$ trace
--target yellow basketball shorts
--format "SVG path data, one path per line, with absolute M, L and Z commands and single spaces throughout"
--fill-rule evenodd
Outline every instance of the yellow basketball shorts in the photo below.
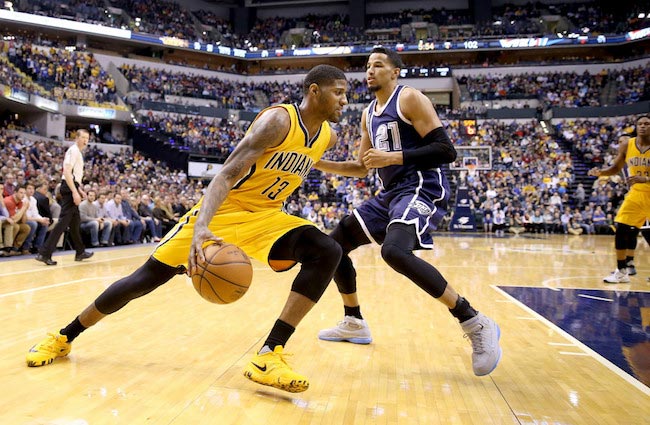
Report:
M 643 226 L 647 218 L 650 218 L 650 192 L 644 192 L 635 190 L 632 188 L 627 194 L 622 204 L 619 209 L 614 222 L 616 222 L 639 228 Z
M 293 229 L 307 225 L 313 225 L 313 223 L 305 219 L 287 214 L 281 211 L 272 210 L 256 212 L 242 211 L 219 213 L 213 217 L 209 225 L 209 230 L 218 237 L 222 238 L 225 242 L 234 244 L 241 248 L 248 256 L 266 264 L 270 264 L 274 270 L 279 271 L 286 270 L 295 264 L 295 262 L 284 262 L 271 265 L 268 256 L 274 244 L 284 235 Z M 186 213 L 179 221 L 163 238 L 152 254 L 155 259 L 172 267 L 187 266 L 195 222 L 200 209 L 195 207 Z

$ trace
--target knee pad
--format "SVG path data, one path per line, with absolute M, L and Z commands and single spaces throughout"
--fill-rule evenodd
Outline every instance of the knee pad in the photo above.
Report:
M 394 269 L 401 273 L 409 267 L 410 260 L 413 256 L 412 250 L 417 245 L 417 237 L 415 233 L 415 226 L 402 223 L 395 223 L 390 225 L 384 242 L 381 248 L 381 254 L 386 263 Z
M 387 264 L 397 271 L 401 273 L 409 266 L 410 259 L 413 255 L 412 251 L 391 242 L 385 242 L 381 248 L 381 256 Z
M 295 259 L 301 263 L 301 270 L 292 285 L 291 290 L 304 296 L 315 302 L 319 300 L 333 276 L 342 256 L 342 248 L 336 241 L 315 228 L 311 228 L 302 232 L 294 247 Z
M 636 237 L 638 233 L 638 229 L 629 225 L 621 223 L 616 223 L 615 248 L 617 250 L 621 250 L 634 249 L 636 246 Z M 634 248 L 630 248 L 633 244 Z
M 630 235 L 628 239 L 628 245 L 626 249 L 634 251 L 635 250 L 637 246 L 637 242 L 639 231 L 640 230 L 636 228 L 632 228 L 634 229 L 633 233 L 630 233 Z

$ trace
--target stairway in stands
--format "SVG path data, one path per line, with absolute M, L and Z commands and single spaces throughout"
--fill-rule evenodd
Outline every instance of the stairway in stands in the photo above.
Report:
M 559 133 L 555 135 L 557 141 L 564 151 L 569 153 L 572 161 L 574 179 L 568 189 L 569 197 L 573 202 L 575 192 L 579 184 L 583 185 L 585 192 L 585 200 L 589 199 L 592 189 L 594 178 L 587 175 L 590 168 L 591 168 L 573 148 L 573 143 L 567 140 Z
M 605 106 L 610 105 L 616 105 L 617 101 L 618 89 L 618 85 L 617 81 L 613 79 L 609 79 L 601 91 L 600 100 L 601 105 Z

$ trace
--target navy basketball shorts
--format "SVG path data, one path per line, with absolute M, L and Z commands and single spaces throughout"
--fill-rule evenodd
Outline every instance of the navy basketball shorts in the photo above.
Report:
M 432 249 L 433 241 L 430 232 L 436 230 L 437 226 L 447 212 L 447 204 L 449 197 L 449 186 L 440 171 L 429 170 L 422 172 L 417 172 L 412 178 L 404 179 L 388 190 L 383 190 L 375 197 L 365 202 L 352 212 L 370 240 L 380 244 L 384 241 L 388 227 L 393 223 L 400 223 L 411 224 L 416 227 L 420 248 L 425 249 Z

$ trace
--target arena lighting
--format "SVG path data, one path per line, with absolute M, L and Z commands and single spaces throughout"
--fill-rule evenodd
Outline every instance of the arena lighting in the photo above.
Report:
M 46 16 L 39 16 L 21 12 L 15 12 L 10 10 L 0 9 L 0 20 L 51 28 L 62 29 L 73 31 L 123 39 L 131 39 L 131 31 L 123 30 L 111 27 L 67 20 L 60 19 Z
M 129 39 L 137 43 L 160 44 L 202 51 L 227 56 L 248 59 L 268 58 L 284 56 L 289 57 L 301 56 L 306 57 L 337 55 L 365 54 L 370 52 L 374 46 L 341 45 L 333 47 L 314 46 L 298 49 L 294 46 L 290 49 L 252 49 L 252 45 L 247 45 L 249 50 L 221 46 L 219 42 L 212 44 L 195 41 L 182 40 L 139 32 L 144 25 L 142 18 L 138 17 L 137 22 L 142 24 L 133 31 L 126 27 L 121 29 L 17 12 L 0 9 L 0 22 L 7 21 L 43 27 L 47 27 L 122 39 Z M 622 34 L 590 36 L 573 33 L 569 36 L 565 33 L 543 37 L 508 38 L 494 39 L 463 39 L 445 42 L 420 40 L 417 44 L 409 43 L 390 44 L 390 47 L 402 52 L 442 51 L 447 50 L 475 50 L 530 49 L 576 45 L 615 45 L 632 42 L 650 37 L 650 26 Z M 495 20 L 494 25 L 503 24 L 502 20 Z M 650 18 L 650 13 L 643 13 L 646 19 Z M 437 76 L 430 72 L 429 76 Z
M 639 19 L 642 19 L 646 17 L 646 14 L 644 13 L 639 13 L 638 16 Z

